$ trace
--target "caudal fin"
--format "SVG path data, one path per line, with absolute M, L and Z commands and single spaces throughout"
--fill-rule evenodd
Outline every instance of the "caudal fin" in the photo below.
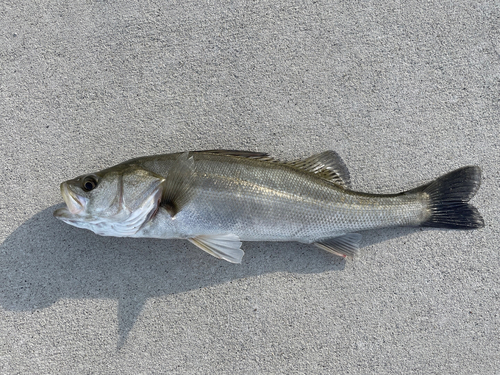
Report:
M 476 193 L 480 186 L 481 180 L 481 169 L 476 166 L 468 166 L 456 170 L 440 177 L 429 184 L 416 189 L 428 195 L 429 199 L 429 204 L 428 209 L 431 216 L 421 224 L 422 226 L 446 228 L 459 229 L 472 229 L 484 227 L 484 221 L 477 209 L 473 206 L 467 203 Z

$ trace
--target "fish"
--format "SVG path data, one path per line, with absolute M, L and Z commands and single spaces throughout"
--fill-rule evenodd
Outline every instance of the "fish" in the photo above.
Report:
M 454 229 L 474 229 L 484 227 L 484 221 L 477 209 L 467 202 L 478 192 L 481 181 L 481 169 L 476 166 L 462 167 L 413 189 L 393 194 L 373 194 L 351 190 L 349 173 L 345 163 L 336 152 L 329 150 L 302 159 L 281 161 L 261 152 L 226 150 L 205 150 L 139 157 L 100 171 L 80 176 L 62 183 L 60 189 L 66 206 L 55 211 L 54 216 L 66 223 L 104 236 L 170 239 L 186 239 L 202 250 L 218 258 L 234 263 L 240 263 L 245 252 L 241 249 L 242 241 L 294 241 L 311 244 L 339 256 L 352 258 L 358 255 L 361 239 L 360 231 L 398 226 L 431 227 Z

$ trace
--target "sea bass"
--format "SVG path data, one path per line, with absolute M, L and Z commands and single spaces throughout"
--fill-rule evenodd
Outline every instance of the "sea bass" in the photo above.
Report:
M 350 190 L 348 170 L 339 156 L 333 151 L 326 151 L 304 159 L 285 162 L 276 160 L 264 153 L 224 150 L 209 150 L 142 157 L 130 160 L 101 171 L 81 176 L 61 184 L 61 193 L 67 206 L 54 211 L 55 217 L 71 225 L 105 236 L 186 239 L 213 256 L 238 264 L 244 255 L 240 241 L 295 241 L 312 244 L 343 257 L 357 255 L 361 236 L 355 231 L 398 226 L 420 226 L 465 229 L 481 228 L 485 223 L 476 208 L 467 203 L 479 189 L 481 178 L 480 167 L 469 166 L 458 169 L 412 190 L 394 194 L 370 194 Z

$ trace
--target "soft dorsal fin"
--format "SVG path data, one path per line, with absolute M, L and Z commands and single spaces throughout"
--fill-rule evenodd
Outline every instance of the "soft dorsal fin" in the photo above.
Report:
M 336 152 L 329 150 L 321 153 L 310 156 L 310 157 L 289 162 L 287 164 L 306 171 L 314 173 L 331 182 L 344 187 L 348 187 L 350 183 L 350 179 L 348 170 L 344 162 Z

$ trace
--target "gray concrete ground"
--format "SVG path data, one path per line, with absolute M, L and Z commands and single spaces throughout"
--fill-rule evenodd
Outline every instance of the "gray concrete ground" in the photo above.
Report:
M 290 2 L 90 1 L 5 1 L 0 6 L 0 173 L 0 373 L 211 373 L 215 374 L 296 373 L 385 373 L 492 374 L 500 372 L 499 142 L 500 76 L 500 5 L 496 1 L 376 2 L 309 1 Z M 261 150 L 281 158 L 297 158 L 331 148 L 347 161 L 355 189 L 373 192 L 393 192 L 416 186 L 464 164 L 483 167 L 483 185 L 473 202 L 484 216 L 486 228 L 475 231 L 393 229 L 364 233 L 362 257 L 347 262 L 311 246 L 294 243 L 244 243 L 244 262 L 238 266 L 214 259 L 185 241 L 139 240 L 101 237 L 54 220 L 51 213 L 62 204 L 58 183 L 83 173 L 94 171 L 140 155 L 215 148 Z

